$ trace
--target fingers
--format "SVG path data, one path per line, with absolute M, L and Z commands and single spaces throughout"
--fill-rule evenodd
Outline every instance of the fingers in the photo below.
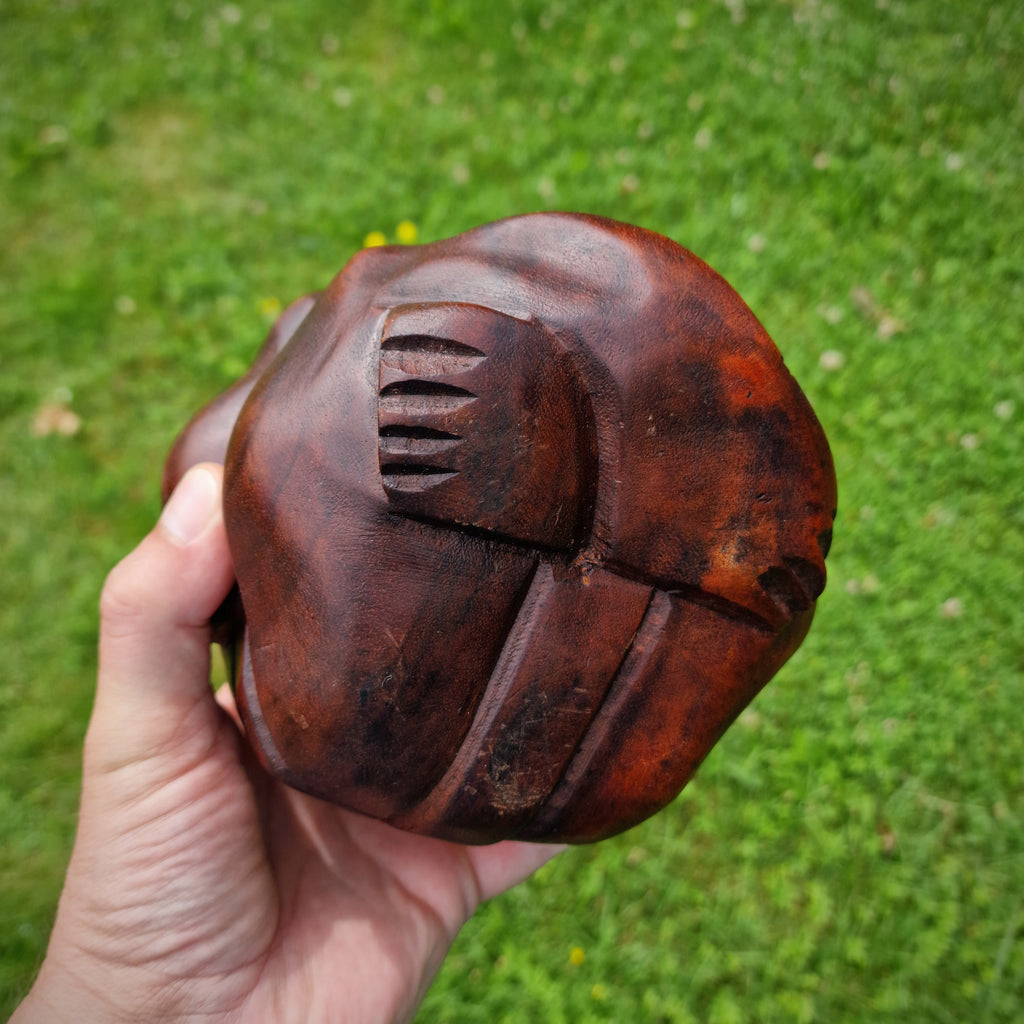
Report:
M 235 723 L 239 730 L 243 732 L 243 727 L 241 719 L 233 693 L 229 684 L 223 683 L 215 692 L 215 699 L 217 703 L 229 716 Z
M 221 513 L 222 467 L 205 463 L 188 471 L 175 489 L 156 527 L 109 575 L 101 598 L 100 663 L 96 700 L 87 753 L 101 751 L 104 758 L 115 764 L 135 759 L 172 741 L 185 716 L 204 703 L 213 717 L 218 713 L 209 686 L 209 619 L 233 585 L 233 574 Z
M 543 844 L 513 841 L 504 841 L 491 846 L 471 847 L 467 848 L 469 860 L 475 875 L 480 900 L 490 899 L 524 880 L 567 847 L 559 844 Z

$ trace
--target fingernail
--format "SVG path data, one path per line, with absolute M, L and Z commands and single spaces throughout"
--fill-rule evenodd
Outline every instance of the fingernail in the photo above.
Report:
M 219 491 L 216 480 L 209 472 L 200 467 L 193 467 L 185 475 L 174 490 L 161 515 L 159 522 L 175 542 L 181 546 L 187 545 L 201 534 L 216 512 L 219 499 Z

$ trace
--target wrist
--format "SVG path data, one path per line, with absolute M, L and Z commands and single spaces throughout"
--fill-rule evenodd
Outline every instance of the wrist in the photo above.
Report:
M 122 1019 L 111 1007 L 105 1005 L 88 987 L 47 961 L 43 964 L 33 986 L 10 1020 L 11 1024 L 69 1024 L 73 1021 L 82 1024 L 105 1024 Z
M 30 991 L 13 1015 L 9 1024 L 117 1024 L 154 1019 L 145 1007 L 143 1000 L 133 998 L 127 986 L 117 985 L 114 979 L 103 979 L 90 970 L 88 964 L 60 962 L 48 954 Z M 163 1024 L 171 1024 L 169 1019 Z

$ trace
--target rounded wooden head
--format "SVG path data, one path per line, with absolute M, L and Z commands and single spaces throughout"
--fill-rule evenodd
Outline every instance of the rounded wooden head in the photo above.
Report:
M 225 459 L 225 516 L 244 614 L 234 620 L 235 687 L 246 730 L 267 769 L 299 789 L 414 831 L 473 843 L 516 837 L 581 842 L 612 835 L 649 816 L 675 796 L 722 733 L 802 641 L 822 589 L 836 497 L 833 463 L 820 424 L 763 328 L 727 283 L 698 258 L 661 235 L 580 214 L 540 214 L 501 221 L 429 246 L 364 249 L 323 292 L 286 309 L 245 378 L 196 417 L 176 443 L 165 470 L 165 495 L 188 466 L 204 458 Z

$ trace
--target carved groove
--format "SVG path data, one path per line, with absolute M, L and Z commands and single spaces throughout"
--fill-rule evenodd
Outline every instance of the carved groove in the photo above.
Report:
M 381 431 L 379 442 L 379 450 L 382 456 L 391 456 L 395 457 L 433 455 L 440 454 L 450 450 L 462 442 L 462 438 L 454 436 L 413 436 L 408 433 L 399 433 L 390 428 L 385 428 L 391 430 L 390 434 Z
M 526 554 L 547 556 L 550 560 L 568 564 L 564 547 L 548 545 L 538 541 L 527 542 L 499 531 L 441 518 L 413 511 L 402 511 L 402 518 L 442 530 L 447 533 L 453 531 L 491 544 L 496 543 L 516 549 Z
M 469 371 L 486 358 L 485 354 L 476 348 L 452 340 L 421 335 L 407 335 L 389 337 L 381 344 L 381 361 L 386 367 L 417 376 L 435 376 L 443 374 L 457 374 Z
M 421 425 L 401 424 L 392 424 L 381 427 L 379 433 L 381 437 L 401 437 L 413 439 L 461 440 L 460 436 L 447 431 Z
M 384 413 L 411 416 L 447 415 L 455 412 L 476 400 L 477 396 L 465 389 L 440 382 L 411 379 L 388 384 L 380 391 L 380 408 Z
M 810 602 L 816 600 L 824 590 L 825 582 L 824 574 L 820 568 L 808 559 L 787 556 L 782 559 L 784 564 L 797 580 Z
M 743 623 L 760 630 L 774 633 L 775 629 L 767 619 L 742 605 L 695 585 L 669 580 L 638 570 L 631 566 L 610 559 L 605 562 L 607 568 L 626 579 L 664 591 L 669 594 L 715 612 L 727 618 Z
M 672 598 L 665 592 L 655 589 L 651 594 L 642 618 L 601 702 L 592 716 L 590 726 L 575 754 L 565 767 L 549 798 L 540 808 L 528 827 L 520 835 L 540 836 L 546 834 L 568 806 L 595 759 L 605 746 L 619 719 L 621 709 L 629 699 L 638 679 L 642 678 L 665 630 L 672 610 Z
M 780 607 L 792 614 L 807 610 L 813 601 L 808 595 L 800 578 L 793 572 L 791 567 L 773 566 L 758 576 L 758 583 L 769 597 Z
M 695 586 L 679 585 L 666 589 L 669 594 L 733 620 L 759 630 L 770 632 L 775 632 L 770 622 L 755 612 L 728 599 Z
M 447 468 L 415 463 L 396 463 L 381 467 L 382 481 L 385 487 L 407 492 L 424 491 L 457 475 L 457 471 Z

